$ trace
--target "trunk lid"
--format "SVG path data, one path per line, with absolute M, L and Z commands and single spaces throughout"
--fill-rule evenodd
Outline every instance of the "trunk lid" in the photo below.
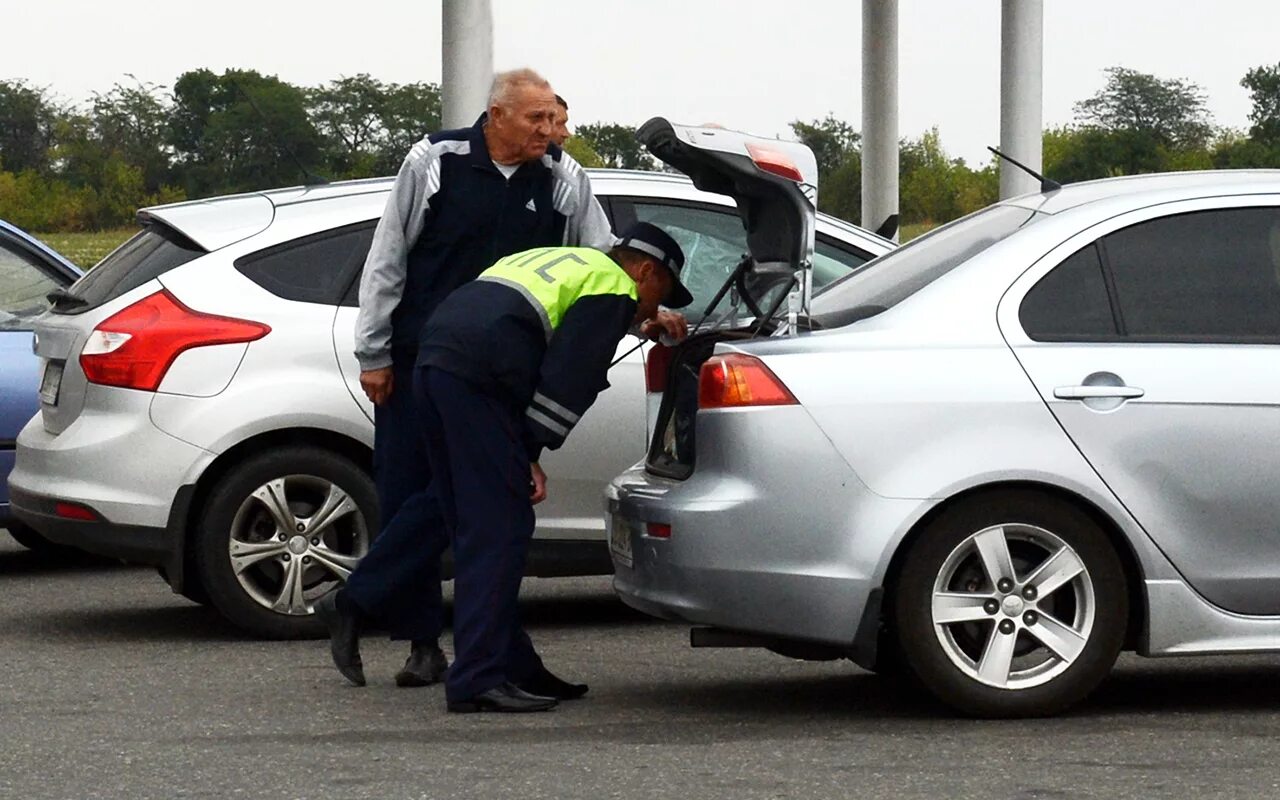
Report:
M 711 305 L 730 297 L 728 320 L 742 322 L 735 303 L 746 304 L 749 326 L 737 329 L 712 321 L 671 351 L 659 382 L 664 386 L 646 463 L 650 472 L 681 480 L 693 473 L 699 376 L 702 364 L 711 357 L 719 341 L 748 339 L 775 325 L 772 321 L 785 301 L 788 330 L 795 331 L 796 316 L 807 311 L 812 290 L 811 274 L 816 234 L 817 166 L 812 152 L 804 145 L 761 138 L 721 128 L 677 125 L 658 117 L 643 124 L 636 136 L 659 160 L 689 176 L 699 189 L 733 197 L 747 235 L 748 253 L 737 280 L 731 277 Z M 714 320 L 717 314 L 708 312 L 703 319 Z

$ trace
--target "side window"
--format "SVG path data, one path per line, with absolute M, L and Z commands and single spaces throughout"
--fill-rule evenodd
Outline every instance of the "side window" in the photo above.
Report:
M 835 245 L 826 235 L 820 233 L 817 237 L 814 257 L 813 288 L 815 292 L 846 275 L 854 269 L 871 259 L 870 254 Z
M 344 302 L 354 277 L 361 270 L 371 244 L 375 226 L 375 222 L 362 222 L 278 245 L 237 259 L 235 266 L 237 270 L 271 293 L 288 300 L 334 305 Z
M 668 232 L 679 244 L 687 259 L 681 278 L 694 297 L 694 302 L 684 310 L 691 323 L 699 321 L 701 314 L 747 251 L 745 228 L 734 210 L 715 210 L 707 207 L 679 205 L 637 201 L 633 204 L 636 220 L 658 225 Z
M 1103 239 L 1105 257 L 1110 268 L 1125 334 L 1132 339 L 1147 341 L 1280 342 L 1280 208 L 1238 208 L 1189 213 L 1145 222 L 1111 234 Z
M 1034 341 L 1094 341 L 1116 338 L 1117 331 L 1096 243 L 1091 244 L 1065 260 L 1038 281 L 1024 299 L 1019 310 L 1020 321 L 1028 336 Z
M 46 296 L 61 284 L 46 272 L 46 268 L 37 258 L 19 247 L 0 239 L 0 328 L 13 326 L 21 319 L 35 315 L 45 310 L 49 306 Z

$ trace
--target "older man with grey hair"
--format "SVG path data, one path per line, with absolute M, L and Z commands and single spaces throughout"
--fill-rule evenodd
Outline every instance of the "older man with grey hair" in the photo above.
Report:
M 471 128 L 434 132 L 412 148 L 397 176 L 373 240 L 360 283 L 355 352 L 361 367 L 361 386 L 375 406 L 374 472 L 383 526 L 399 513 L 412 515 L 415 523 L 393 526 L 392 534 L 379 537 L 343 589 L 322 599 L 316 608 L 328 624 L 334 663 L 349 681 L 361 686 L 365 681 L 357 644 L 360 627 L 380 623 L 394 638 L 413 642 L 409 658 L 395 679 L 398 686 L 423 686 L 440 680 L 448 664 L 437 642 L 443 622 L 439 564 L 423 547 L 427 530 L 442 523 L 438 507 L 420 500 L 431 477 L 411 394 L 411 377 L 423 324 L 445 297 L 503 256 L 537 247 L 567 245 L 608 249 L 616 241 L 584 169 L 550 140 L 558 108 L 550 83 L 531 69 L 499 73 L 493 82 L 488 109 Z M 527 677 L 531 686 L 547 693 L 569 686 L 543 669 Z M 656 328 L 682 335 L 683 318 L 666 316 Z

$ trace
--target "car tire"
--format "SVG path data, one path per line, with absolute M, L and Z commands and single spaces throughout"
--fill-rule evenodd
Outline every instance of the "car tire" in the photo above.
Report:
M 15 521 L 7 524 L 7 530 L 10 536 L 21 545 L 34 553 L 45 556 L 78 556 L 82 555 L 81 551 L 58 544 L 46 538 L 24 524 Z
M 1084 698 L 1108 675 L 1124 643 L 1129 615 L 1129 595 L 1124 569 L 1107 535 L 1089 515 L 1065 501 L 1032 492 L 1008 492 L 955 505 L 928 523 L 908 551 L 894 591 L 893 609 L 898 646 L 912 672 L 935 697 L 963 714 L 994 719 L 1055 715 Z
M 200 515 L 196 546 L 196 569 L 211 604 L 233 624 L 252 634 L 273 639 L 312 638 L 324 635 L 324 626 L 314 615 L 314 602 L 342 583 L 364 553 L 374 533 L 377 516 L 376 492 L 370 475 L 351 460 L 322 448 L 294 445 L 272 449 L 246 459 L 221 478 L 210 493 Z

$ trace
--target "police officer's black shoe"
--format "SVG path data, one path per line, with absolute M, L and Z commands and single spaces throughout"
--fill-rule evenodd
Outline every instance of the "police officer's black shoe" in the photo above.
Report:
M 589 688 L 588 684 L 577 684 L 568 682 L 555 675 L 543 667 L 540 672 L 530 679 L 520 681 L 517 685 L 524 691 L 534 695 L 549 697 L 559 700 L 575 700 L 581 698 L 588 692 Z
M 556 707 L 558 701 L 553 698 L 533 695 L 525 692 L 513 684 L 508 682 L 464 700 L 447 702 L 447 711 L 453 713 L 470 713 L 485 712 L 518 713 L 547 711 Z
M 395 676 L 395 684 L 400 687 L 420 687 L 429 686 L 442 680 L 448 668 L 447 658 L 436 642 L 424 643 L 414 642 L 404 666 Z
M 339 589 L 323 596 L 316 602 L 315 611 L 328 629 L 332 659 L 339 672 L 351 683 L 356 686 L 366 686 L 366 681 L 359 652 L 359 630 L 360 624 L 359 613 L 345 597 L 339 597 L 344 590 Z

